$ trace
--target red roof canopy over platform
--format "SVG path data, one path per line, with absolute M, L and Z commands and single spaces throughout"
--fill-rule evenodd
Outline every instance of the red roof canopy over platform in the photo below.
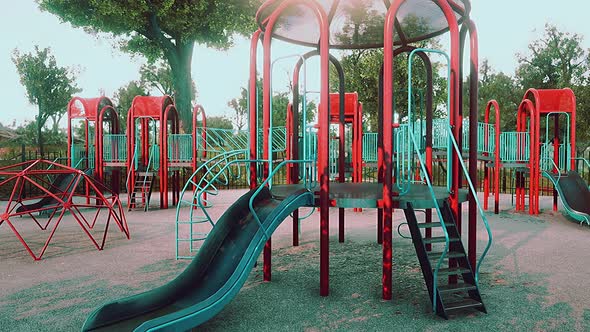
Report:
M 313 47 L 317 46 L 320 33 L 316 18 L 312 10 L 304 3 L 315 1 L 323 7 L 328 16 L 330 24 L 330 47 L 342 49 L 358 49 L 382 47 L 383 41 L 384 20 L 389 7 L 393 1 L 387 0 L 305 0 L 288 7 L 279 19 L 273 32 L 273 37 L 289 42 Z M 448 25 L 443 13 L 434 0 L 407 0 L 400 6 L 395 23 L 395 45 L 404 45 L 434 37 L 448 31 Z M 286 0 L 270 0 L 261 6 L 257 14 L 256 19 L 260 27 L 264 32 L 268 17 Z M 448 0 L 460 24 L 470 14 L 470 0 Z
M 131 108 L 132 108 L 134 117 L 147 116 L 151 117 L 155 119 L 159 119 L 163 116 L 164 111 L 169 105 L 173 105 L 174 103 L 171 97 L 166 95 L 167 96 L 136 96 L 133 100 Z
M 97 116 L 102 109 L 107 106 L 114 107 L 112 102 L 109 98 L 102 96 L 103 97 L 91 98 L 87 98 L 75 97 L 71 99 L 68 105 L 68 113 L 70 119 L 79 118 L 87 119 L 92 121 L 96 121 Z

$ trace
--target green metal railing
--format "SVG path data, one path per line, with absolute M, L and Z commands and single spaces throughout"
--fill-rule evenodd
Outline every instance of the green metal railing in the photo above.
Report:
M 529 161 L 530 155 L 530 136 L 528 132 L 502 132 L 500 135 L 500 158 L 502 162 L 507 163 L 525 163 Z
M 483 261 L 489 250 L 491 246 L 492 242 L 492 236 L 491 229 L 484 211 L 482 206 L 477 198 L 477 193 L 469 175 L 467 168 L 462 158 L 458 158 L 464 177 L 468 184 L 470 193 L 473 197 L 488 235 L 488 243 L 486 246 L 477 263 L 475 271 L 475 280 L 477 284 L 479 277 L 479 270 Z M 458 145 L 453 136 L 452 131 L 450 125 L 448 128 L 449 138 L 456 153 L 458 154 L 460 153 Z
M 104 162 L 126 162 L 128 154 L 127 153 L 127 136 L 124 134 L 105 134 L 103 138 L 103 154 Z
M 246 158 L 249 150 L 237 150 L 217 155 L 201 164 L 185 184 L 180 196 L 180 200 L 177 206 L 176 217 L 176 259 L 193 257 L 180 255 L 180 243 L 185 242 L 189 242 L 189 252 L 195 252 L 194 242 L 202 241 L 206 239 L 207 233 L 199 232 L 194 232 L 194 226 L 200 224 L 209 224 L 214 227 L 213 219 L 207 210 L 213 206 L 209 200 L 205 199 L 204 195 L 209 195 L 214 196 L 218 194 L 217 184 L 225 185 L 229 183 L 233 166 L 237 165 L 238 169 L 244 165 L 248 165 Z M 188 238 L 180 238 L 180 225 L 189 225 L 189 234 Z M 181 217 L 181 207 L 188 207 L 188 217 Z M 189 191 L 194 191 L 188 200 L 187 197 Z M 196 211 L 200 211 L 198 215 Z
M 407 148 L 401 151 L 402 154 L 406 153 L 408 160 L 414 156 L 418 159 L 422 179 L 427 185 L 436 209 L 441 224 L 445 239 L 445 247 L 442 254 L 439 258 L 433 273 L 433 296 L 432 301 L 433 307 L 433 311 L 436 312 L 437 302 L 437 290 L 438 274 L 443 262 L 449 251 L 449 237 L 440 208 L 436 200 L 433 188 L 420 150 L 420 146 L 416 140 L 414 132 L 411 128 L 407 132 Z M 454 137 L 449 122 L 442 124 L 437 122 L 436 127 L 438 131 L 444 129 L 441 136 L 446 138 L 445 148 L 447 149 L 447 169 L 452 169 L 452 162 L 451 153 L 453 149 L 457 155 L 459 155 L 458 161 L 468 183 L 470 192 L 477 206 L 488 235 L 488 243 L 478 261 L 475 270 L 475 282 L 478 283 L 479 277 L 479 269 L 492 243 L 492 236 L 490 227 L 482 207 L 477 198 L 477 193 L 473 184 L 470 179 L 467 169 L 461 155 L 461 151 Z M 418 48 L 409 53 L 408 60 L 408 117 L 410 126 L 413 125 L 412 119 L 412 109 L 411 105 L 412 95 L 412 61 L 416 52 L 424 52 L 438 54 L 444 56 L 447 61 L 447 92 L 447 110 L 450 103 L 450 59 L 448 55 L 442 51 Z M 406 180 L 408 183 L 412 180 L 410 177 L 410 162 L 408 162 Z M 447 189 L 450 192 L 451 181 L 450 172 L 447 172 Z M 417 152 L 413 154 L 412 147 Z M 435 135 L 433 138 L 438 139 Z
M 362 141 L 362 158 L 365 162 L 369 162 L 373 163 L 377 162 L 378 158 L 377 145 L 378 147 L 378 133 L 364 133 Z
M 168 159 L 172 162 L 190 162 L 194 159 L 193 140 L 191 134 L 168 134 Z
M 86 154 L 86 148 L 84 144 L 72 144 L 70 150 L 71 148 L 71 165 L 73 168 L 80 169 L 86 168 L 86 164 L 82 161 L 87 161 L 90 156 Z

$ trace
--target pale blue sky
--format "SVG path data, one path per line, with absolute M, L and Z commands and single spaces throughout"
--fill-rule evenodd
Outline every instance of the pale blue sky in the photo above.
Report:
M 102 89 L 110 98 L 118 88 L 139 77 L 138 70 L 143 62 L 141 58 L 131 58 L 126 54 L 112 48 L 111 42 L 103 38 L 97 38 L 58 20 L 54 15 L 40 12 L 33 0 L 0 0 L 1 8 L 11 8 L 0 13 L 0 29 L 2 36 L 0 47 L 0 97 L 3 102 L 0 119 L 3 124 L 8 125 L 34 119 L 37 112 L 36 107 L 28 103 L 11 58 L 14 47 L 25 52 L 31 51 L 35 45 L 51 48 L 60 66 L 72 66 L 81 70 L 76 82 L 84 90 L 79 94 L 84 97 L 97 97 Z M 587 1 L 578 0 L 472 0 L 472 17 L 476 22 L 479 32 L 480 58 L 487 58 L 495 69 L 512 75 L 517 64 L 515 52 L 526 52 L 528 43 L 541 36 L 546 22 L 554 24 L 561 30 L 580 34 L 584 36 L 583 46 L 590 49 L 590 25 L 587 17 L 590 7 Z M 218 51 L 197 46 L 194 53 L 192 74 L 199 92 L 199 101 L 210 115 L 232 115 L 226 104 L 229 99 L 239 96 L 241 86 L 245 86 L 248 76 L 249 52 L 249 41 L 241 37 L 229 51 Z M 296 48 L 276 45 L 274 54 L 281 55 L 296 53 Z M 288 77 L 284 68 L 275 71 L 275 77 Z M 284 61 L 290 64 L 294 61 Z

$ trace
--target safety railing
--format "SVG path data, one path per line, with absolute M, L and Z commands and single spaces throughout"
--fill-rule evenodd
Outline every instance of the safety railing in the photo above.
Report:
M 168 158 L 170 162 L 190 162 L 194 159 L 193 143 L 193 139 L 191 134 L 169 134 L 168 137 Z
M 471 194 L 475 202 L 488 236 L 488 242 L 478 261 L 476 265 L 475 272 L 475 280 L 477 284 L 479 277 L 479 270 L 491 246 L 492 242 L 492 235 L 490 226 L 485 213 L 482 206 L 477 198 L 477 193 L 469 175 L 466 165 L 462 158 L 458 158 L 461 169 L 463 173 L 465 179 L 468 184 L 470 194 Z M 450 125 L 447 129 L 449 139 L 456 154 L 460 154 L 460 150 L 456 141 L 452 134 Z M 438 264 L 442 263 L 440 260 Z
M 520 162 L 525 163 L 529 161 L 530 155 L 530 136 L 528 132 L 502 132 L 500 135 L 500 158 L 502 162 L 507 163 L 518 163 Z
M 378 144 L 378 133 L 364 133 L 362 141 L 362 160 L 368 163 L 373 163 L 377 162 L 378 158 L 377 148 Z
M 225 153 L 215 156 L 201 164 L 185 184 L 181 192 L 179 204 L 177 205 L 176 218 L 176 258 L 189 258 L 192 256 L 180 256 L 180 242 L 189 242 L 189 252 L 195 252 L 194 242 L 205 240 L 207 233 L 201 232 L 195 232 L 193 225 L 204 224 L 209 224 L 214 227 L 214 223 L 208 211 L 206 210 L 214 206 L 206 195 L 214 196 L 218 194 L 218 190 L 217 185 L 221 185 L 228 184 L 232 169 L 237 163 L 244 164 L 248 151 L 246 150 L 238 150 Z M 187 238 L 180 238 L 180 225 L 189 225 L 189 234 Z M 188 216 L 184 217 L 181 216 L 181 207 L 188 206 Z M 191 198 L 187 200 L 185 197 L 190 190 L 194 191 Z M 238 164 L 238 168 L 242 167 Z M 195 214 L 199 211 L 199 215 Z
M 104 162 L 116 162 L 123 163 L 127 161 L 127 136 L 124 134 L 105 134 L 103 138 L 103 157 Z

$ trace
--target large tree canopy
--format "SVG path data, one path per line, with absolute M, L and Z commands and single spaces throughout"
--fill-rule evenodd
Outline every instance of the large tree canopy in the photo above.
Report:
M 247 33 L 255 29 L 254 15 L 260 1 L 254 0 L 235 1 L 213 0 L 192 1 L 188 0 L 131 0 L 127 1 L 109 0 L 37 0 L 40 8 L 56 15 L 64 21 L 69 22 L 75 27 L 81 27 L 92 33 L 100 32 L 109 33 L 117 37 L 122 49 L 129 52 L 144 55 L 151 62 L 161 59 L 167 60 L 172 72 L 176 103 L 186 130 L 190 130 L 191 120 L 191 63 L 195 42 L 217 48 L 225 48 L 230 47 L 234 33 Z
M 534 88 L 552 89 L 569 87 L 573 89 L 576 95 L 577 103 L 577 146 L 580 151 L 590 145 L 590 131 L 579 129 L 586 128 L 590 125 L 590 101 L 586 96 L 589 89 L 590 80 L 588 76 L 590 72 L 590 52 L 582 47 L 583 37 L 578 34 L 559 31 L 554 25 L 546 24 L 544 36 L 530 44 L 528 54 L 518 54 L 519 66 L 516 71 L 516 79 L 523 89 Z
M 55 58 L 50 52 L 50 48 L 40 49 L 35 45 L 35 51 L 30 53 L 22 53 L 15 49 L 13 55 L 12 60 L 16 66 L 20 79 L 21 84 L 26 88 L 27 97 L 30 103 L 38 106 L 38 115 L 36 116 L 37 134 L 37 142 L 39 149 L 39 153 L 43 156 L 43 140 L 42 129 L 49 118 L 53 118 L 53 132 L 57 134 L 57 123 L 65 113 L 69 101 L 74 94 L 81 91 L 75 83 L 72 70 L 68 68 L 58 66 Z

